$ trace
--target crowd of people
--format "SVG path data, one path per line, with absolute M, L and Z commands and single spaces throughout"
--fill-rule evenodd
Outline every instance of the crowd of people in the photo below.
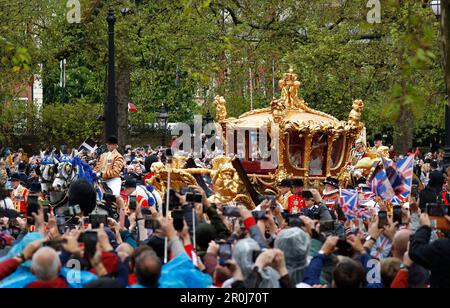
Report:
M 437 230 L 427 211 L 427 204 L 438 203 L 450 206 L 447 183 L 450 169 L 444 170 L 441 154 L 426 154 L 423 158 L 417 157 L 414 170 L 417 176 L 408 201 L 400 206 L 400 216 L 396 218 L 390 203 L 378 200 L 371 215 L 349 218 L 342 209 L 339 180 L 329 177 L 323 183 L 323 191 L 307 187 L 301 179 L 284 179 L 274 187 L 268 187 L 254 211 L 235 203 L 226 204 L 212 203 L 201 186 L 191 186 L 162 195 L 147 183 L 153 177 L 151 165 L 168 160 L 164 149 L 126 148 L 123 155 L 118 152 L 116 138 L 110 138 L 106 149 L 90 153 L 83 151 L 77 155 L 105 185 L 103 198 L 99 199 L 96 187 L 85 179 L 79 179 L 71 183 L 67 195 L 67 205 L 60 211 L 53 210 L 42 187 L 42 155 L 28 158 L 22 150 L 12 153 L 6 152 L 0 162 L 0 287 L 55 288 L 79 287 L 92 288 L 156 288 L 160 287 L 231 288 L 409 288 L 450 287 L 450 240 L 445 231 Z M 365 180 L 359 180 L 355 188 L 366 193 L 368 188 Z M 199 165 L 209 166 L 209 157 L 195 162 Z M 116 209 L 113 213 L 101 210 L 109 206 Z M 30 210 L 36 199 L 39 205 Z M 450 216 L 443 216 L 450 224 Z M 81 275 L 72 275 L 76 269 Z M 170 208 L 166 212 L 166 200 Z

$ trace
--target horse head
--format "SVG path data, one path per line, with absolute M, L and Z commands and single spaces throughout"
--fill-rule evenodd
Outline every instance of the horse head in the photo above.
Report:
M 77 167 L 73 163 L 73 159 L 71 159 L 70 155 L 63 155 L 60 160 L 58 167 L 57 173 L 52 185 L 53 189 L 59 191 L 67 189 L 72 182 L 77 179 Z

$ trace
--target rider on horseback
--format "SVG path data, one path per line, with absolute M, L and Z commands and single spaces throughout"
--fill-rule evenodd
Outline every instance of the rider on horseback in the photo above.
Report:
M 98 177 L 104 180 L 115 196 L 120 196 L 121 184 L 122 184 L 120 174 L 124 166 L 124 160 L 122 155 L 117 151 L 118 144 L 117 137 L 112 136 L 107 139 L 107 147 L 108 151 L 101 155 L 95 167 L 94 172 L 96 172 Z

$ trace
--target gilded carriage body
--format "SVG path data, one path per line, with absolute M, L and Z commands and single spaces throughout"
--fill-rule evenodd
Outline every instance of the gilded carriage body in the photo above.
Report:
M 281 98 L 272 100 L 270 107 L 251 111 L 241 115 L 238 119 L 228 118 L 223 115 L 224 105 L 224 100 L 221 96 L 217 110 L 216 119 L 222 131 L 224 143 L 224 148 L 228 156 L 237 155 L 241 160 L 246 173 L 254 184 L 267 186 L 272 185 L 285 178 L 301 178 L 312 184 L 320 181 L 329 176 L 337 177 L 346 166 L 354 143 L 364 128 L 360 120 L 364 104 L 361 100 L 355 100 L 348 121 L 341 121 L 330 115 L 310 108 L 304 100 L 298 96 L 300 85 L 296 75 L 290 70 L 280 82 Z
M 348 172 L 350 154 L 355 141 L 364 129 L 361 119 L 364 103 L 360 100 L 355 100 L 347 121 L 341 121 L 330 115 L 310 108 L 304 100 L 298 96 L 300 85 L 297 76 L 291 70 L 280 80 L 281 98 L 272 100 L 270 107 L 248 112 L 236 119 L 227 117 L 226 102 L 224 97 L 216 96 L 214 103 L 216 107 L 216 130 L 219 134 L 224 153 L 213 160 L 212 169 L 183 167 L 187 161 L 182 157 L 175 157 L 171 165 L 171 187 L 177 188 L 195 183 L 195 175 L 210 175 L 213 194 L 209 200 L 218 203 L 241 202 L 253 209 L 257 202 L 250 192 L 249 186 L 262 193 L 267 186 L 273 186 L 284 179 L 303 178 L 307 184 L 317 186 L 328 176 L 339 177 L 344 180 Z M 157 165 L 160 170 L 154 170 L 155 176 L 150 184 L 157 185 L 159 191 L 164 192 L 167 184 L 167 166 Z M 250 181 L 246 186 L 243 177 L 238 175 L 233 161 L 237 156 L 240 160 L 240 174 L 245 173 Z

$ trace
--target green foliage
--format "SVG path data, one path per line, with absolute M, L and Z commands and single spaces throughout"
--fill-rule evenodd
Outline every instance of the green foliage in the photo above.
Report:
M 367 12 L 366 1 L 233 0 L 125 1 L 82 0 L 82 24 L 69 26 L 65 18 L 65 0 L 19 1 L 9 6 L 10 1 L 0 0 L 3 10 L 0 14 L 0 28 L 9 48 L 6 64 L 9 70 L 18 67 L 43 76 L 45 105 L 42 118 L 49 127 L 49 137 L 59 139 L 57 131 L 65 132 L 63 139 L 75 141 L 77 137 L 69 134 L 86 134 L 87 124 L 64 125 L 55 118 L 63 118 L 61 100 L 59 58 L 63 55 L 67 56 L 67 86 L 65 92 L 65 118 L 79 117 L 77 106 L 80 101 L 95 107 L 91 114 L 84 114 L 84 120 L 101 113 L 101 105 L 96 104 L 105 101 L 107 69 L 107 9 L 112 6 L 116 13 L 117 70 L 127 66 L 131 69 L 129 101 L 137 105 L 139 112 L 128 115 L 132 125 L 154 122 L 162 104 L 168 107 L 171 121 L 189 121 L 195 113 L 214 112 L 213 99 L 217 94 L 226 96 L 228 115 L 236 117 L 250 109 L 250 71 L 252 72 L 253 100 L 255 109 L 268 106 L 274 93 L 278 96 L 277 82 L 291 65 L 302 82 L 301 94 L 312 107 L 331 114 L 342 120 L 347 118 L 354 99 L 362 98 L 366 105 L 363 118 L 370 134 L 380 131 L 393 131 L 394 140 L 398 145 L 400 139 L 408 139 L 402 148 L 411 143 L 413 137 L 402 131 L 412 131 L 419 142 L 438 136 L 442 130 L 445 99 L 439 26 L 430 8 L 422 8 L 420 0 L 382 0 L 382 19 L 380 24 L 369 24 L 366 19 Z M 4 75 L 5 68 L 0 66 L 0 99 L 6 103 L 3 84 L 23 76 Z M 129 13 L 123 17 L 119 10 L 124 6 L 130 7 Z M 176 80 L 177 66 L 180 79 Z M 14 55 L 19 62 L 14 64 Z M 198 101 L 207 103 L 198 106 Z

